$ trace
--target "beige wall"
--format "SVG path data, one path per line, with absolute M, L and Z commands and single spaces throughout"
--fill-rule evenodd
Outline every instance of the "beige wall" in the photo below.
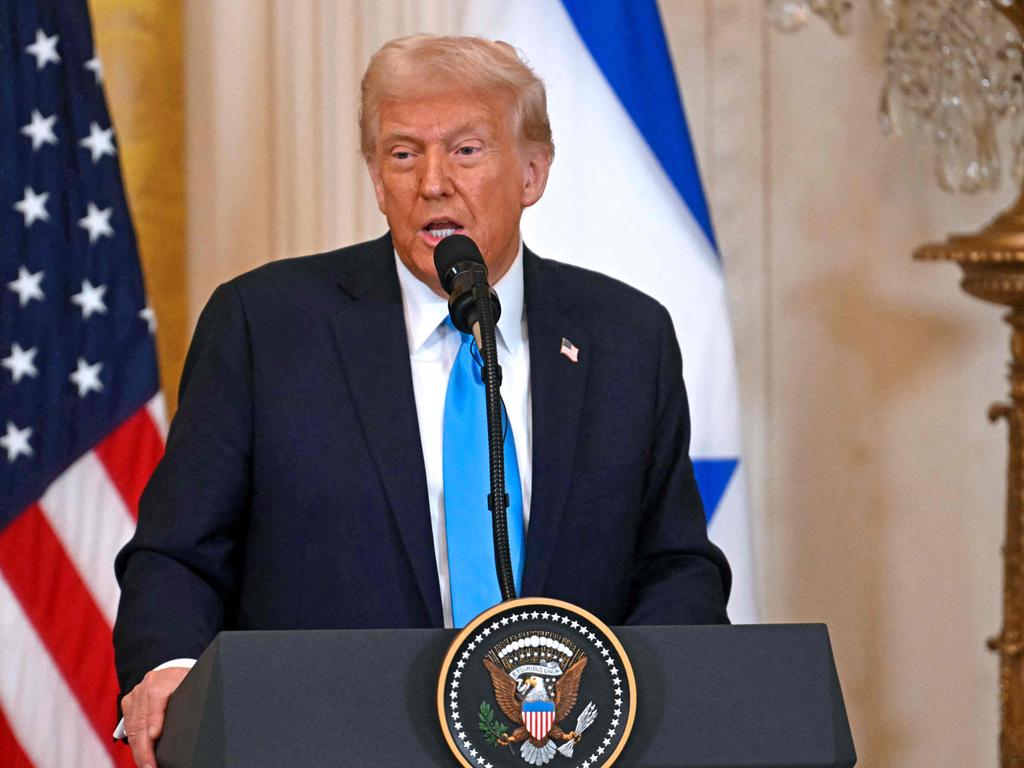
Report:
M 955 268 L 911 262 L 913 247 L 951 231 L 976 228 L 1010 200 L 1011 193 L 959 199 L 938 192 L 932 178 L 930 149 L 917 139 L 895 143 L 880 136 L 875 117 L 881 73 L 881 33 L 864 7 L 854 17 L 855 36 L 840 41 L 818 23 L 792 37 L 766 29 L 759 0 L 661 0 L 710 195 L 728 277 L 743 391 L 746 451 L 754 508 L 764 618 L 769 621 L 824 621 L 829 623 L 862 765 L 915 767 L 996 764 L 996 660 L 984 650 L 984 640 L 998 629 L 1004 433 L 983 418 L 988 403 L 1003 396 L 1006 337 L 997 311 L 960 293 Z M 394 35 L 455 28 L 463 3 L 407 0 L 189 1 L 186 6 L 190 314 L 194 318 L 217 282 L 269 259 L 324 249 L 377 234 L 383 229 L 357 156 L 354 119 L 359 75 L 372 49 Z

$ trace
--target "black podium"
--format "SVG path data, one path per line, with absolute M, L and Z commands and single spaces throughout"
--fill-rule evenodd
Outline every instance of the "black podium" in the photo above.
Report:
M 160 768 L 262 768 L 338 766 L 422 767 L 459 765 L 444 743 L 436 710 L 436 683 L 441 661 L 456 632 L 440 630 L 226 632 L 218 636 L 170 700 L 164 733 L 156 749 Z M 854 766 L 856 757 L 826 628 L 820 624 L 687 627 L 622 627 L 614 630 L 631 658 L 637 685 L 637 714 L 633 733 L 617 764 L 634 768 L 738 768 Z

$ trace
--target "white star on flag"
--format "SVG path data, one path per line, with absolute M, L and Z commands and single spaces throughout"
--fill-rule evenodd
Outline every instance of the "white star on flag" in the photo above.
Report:
M 40 286 L 44 272 L 30 273 L 24 266 L 20 266 L 17 279 L 8 283 L 9 288 L 19 295 L 19 306 L 23 307 L 29 303 L 32 299 L 43 300 L 44 294 Z
M 138 312 L 138 317 L 146 322 L 149 330 L 150 334 L 154 334 L 157 327 L 157 322 L 154 310 L 148 304 L 146 307 Z
M 33 456 L 33 450 L 29 443 L 29 438 L 33 435 L 33 430 L 30 426 L 23 429 L 18 429 L 14 422 L 8 421 L 5 435 L 0 438 L 0 446 L 6 450 L 8 463 L 13 463 L 20 455 L 29 456 Z
M 71 302 L 80 307 L 83 315 L 83 319 L 88 319 L 93 313 L 105 314 L 107 310 L 103 297 L 107 289 L 106 285 L 93 286 L 88 279 L 82 281 L 82 288 L 80 292 L 72 296 Z
M 78 393 L 80 398 L 84 398 L 89 392 L 101 392 L 104 386 L 98 377 L 103 365 L 101 362 L 90 364 L 83 358 L 79 356 L 76 370 L 70 374 L 69 378 L 78 387 Z
M 53 129 L 55 123 L 57 119 L 56 113 L 46 118 L 37 110 L 33 109 L 30 122 L 21 128 L 21 133 L 31 138 L 33 151 L 37 151 L 45 144 L 57 145 L 58 141 Z
M 102 63 L 98 56 L 94 56 L 83 64 L 84 68 L 94 73 L 96 84 L 98 85 L 102 84 L 103 74 L 103 68 Z
M 24 219 L 24 227 L 30 227 L 36 220 L 46 221 L 50 218 L 45 206 L 49 196 L 49 192 L 44 192 L 40 194 L 35 193 L 31 187 L 26 186 L 24 189 L 24 197 L 19 201 L 14 204 L 13 208 L 23 215 Z
M 0 362 L 3 367 L 9 369 L 15 383 L 19 382 L 24 376 L 34 377 L 38 377 L 38 371 L 34 363 L 35 356 L 39 348 L 31 348 L 27 350 L 22 349 L 19 344 L 15 342 L 12 346 L 11 354 Z
M 37 71 L 43 69 L 47 63 L 52 63 L 56 64 L 60 62 L 61 58 L 57 52 L 57 44 L 59 40 L 59 35 L 54 35 L 51 37 L 47 37 L 42 29 L 37 29 L 35 42 L 26 47 L 25 51 L 36 58 Z
M 92 162 L 95 164 L 105 155 L 115 156 L 116 150 L 113 141 L 113 128 L 101 129 L 97 123 L 93 122 L 90 125 L 90 131 L 89 135 L 79 141 L 79 145 L 90 150 Z
M 90 244 L 94 244 L 101 236 L 113 237 L 114 231 L 109 222 L 113 209 L 109 207 L 101 211 L 93 202 L 89 202 L 87 208 L 87 215 L 78 221 L 79 226 L 89 231 L 89 236 Z

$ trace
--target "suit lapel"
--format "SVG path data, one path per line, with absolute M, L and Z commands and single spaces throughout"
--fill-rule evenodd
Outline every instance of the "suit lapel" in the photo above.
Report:
M 443 627 L 443 620 L 422 452 L 399 284 L 389 236 L 377 240 L 369 253 L 349 256 L 338 268 L 338 283 L 347 295 L 344 308 L 333 316 L 332 323 L 345 375 L 370 452 L 380 477 L 420 590 L 435 626 Z
M 529 341 L 533 436 L 532 497 L 522 592 L 525 597 L 542 593 L 559 534 L 560 525 L 570 488 L 588 371 L 589 336 L 584 326 L 576 320 L 549 272 L 551 268 L 527 249 L 524 253 L 525 301 Z M 580 348 L 578 362 L 574 363 L 560 352 L 563 336 Z

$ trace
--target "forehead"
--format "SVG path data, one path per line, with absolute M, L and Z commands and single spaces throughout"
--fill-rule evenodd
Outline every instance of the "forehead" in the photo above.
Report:
M 463 133 L 482 133 L 497 139 L 510 136 L 513 130 L 513 113 L 509 100 L 499 93 L 469 90 L 431 90 L 388 98 L 380 103 L 378 114 L 378 137 L 383 141 L 396 137 L 406 137 L 424 140 L 444 140 Z

